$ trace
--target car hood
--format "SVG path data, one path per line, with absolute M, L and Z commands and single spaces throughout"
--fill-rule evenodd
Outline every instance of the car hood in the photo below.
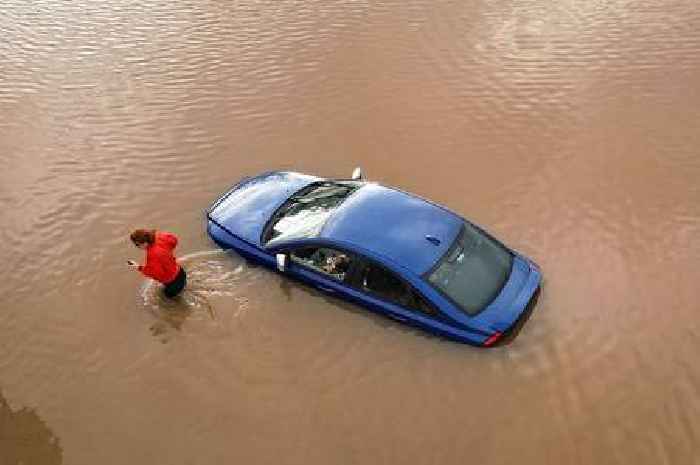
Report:
M 316 177 L 290 172 L 268 172 L 252 178 L 243 179 L 213 204 L 208 213 L 208 218 L 226 231 L 252 244 L 260 246 L 260 240 L 263 229 L 271 216 L 291 195 L 306 186 L 321 179 Z

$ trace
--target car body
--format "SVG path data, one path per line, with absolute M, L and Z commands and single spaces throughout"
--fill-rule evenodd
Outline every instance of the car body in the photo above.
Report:
M 212 204 L 207 213 L 207 233 L 221 247 L 234 250 L 244 257 L 314 286 L 325 292 L 358 304 L 395 319 L 454 340 L 480 346 L 491 346 L 504 337 L 523 316 L 539 290 L 541 275 L 539 267 L 531 260 L 504 245 L 482 229 L 446 208 L 406 192 L 363 180 L 356 169 L 355 179 L 331 180 L 293 172 L 275 171 L 243 179 Z

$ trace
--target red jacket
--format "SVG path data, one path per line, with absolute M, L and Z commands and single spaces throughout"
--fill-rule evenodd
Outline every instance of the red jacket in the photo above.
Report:
M 139 270 L 146 276 L 165 284 L 172 282 L 178 275 L 180 268 L 173 253 L 178 241 L 176 236 L 167 232 L 156 232 L 155 237 L 155 242 L 146 248 L 146 264 L 139 266 Z

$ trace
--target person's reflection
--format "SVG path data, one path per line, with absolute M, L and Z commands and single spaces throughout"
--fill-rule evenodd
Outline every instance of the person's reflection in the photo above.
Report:
M 180 331 L 184 323 L 193 312 L 191 304 L 182 295 L 175 299 L 171 300 L 164 297 L 160 300 L 157 309 L 154 313 L 157 320 L 150 328 L 151 334 L 155 337 L 160 338 L 162 343 L 167 343 L 169 339 L 167 335 L 170 329 Z

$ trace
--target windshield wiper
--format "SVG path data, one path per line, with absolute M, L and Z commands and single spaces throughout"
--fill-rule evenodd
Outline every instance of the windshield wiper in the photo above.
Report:
M 449 263 L 455 263 L 460 256 L 464 253 L 464 248 L 461 246 L 457 246 L 452 252 L 448 258 L 447 261 Z

